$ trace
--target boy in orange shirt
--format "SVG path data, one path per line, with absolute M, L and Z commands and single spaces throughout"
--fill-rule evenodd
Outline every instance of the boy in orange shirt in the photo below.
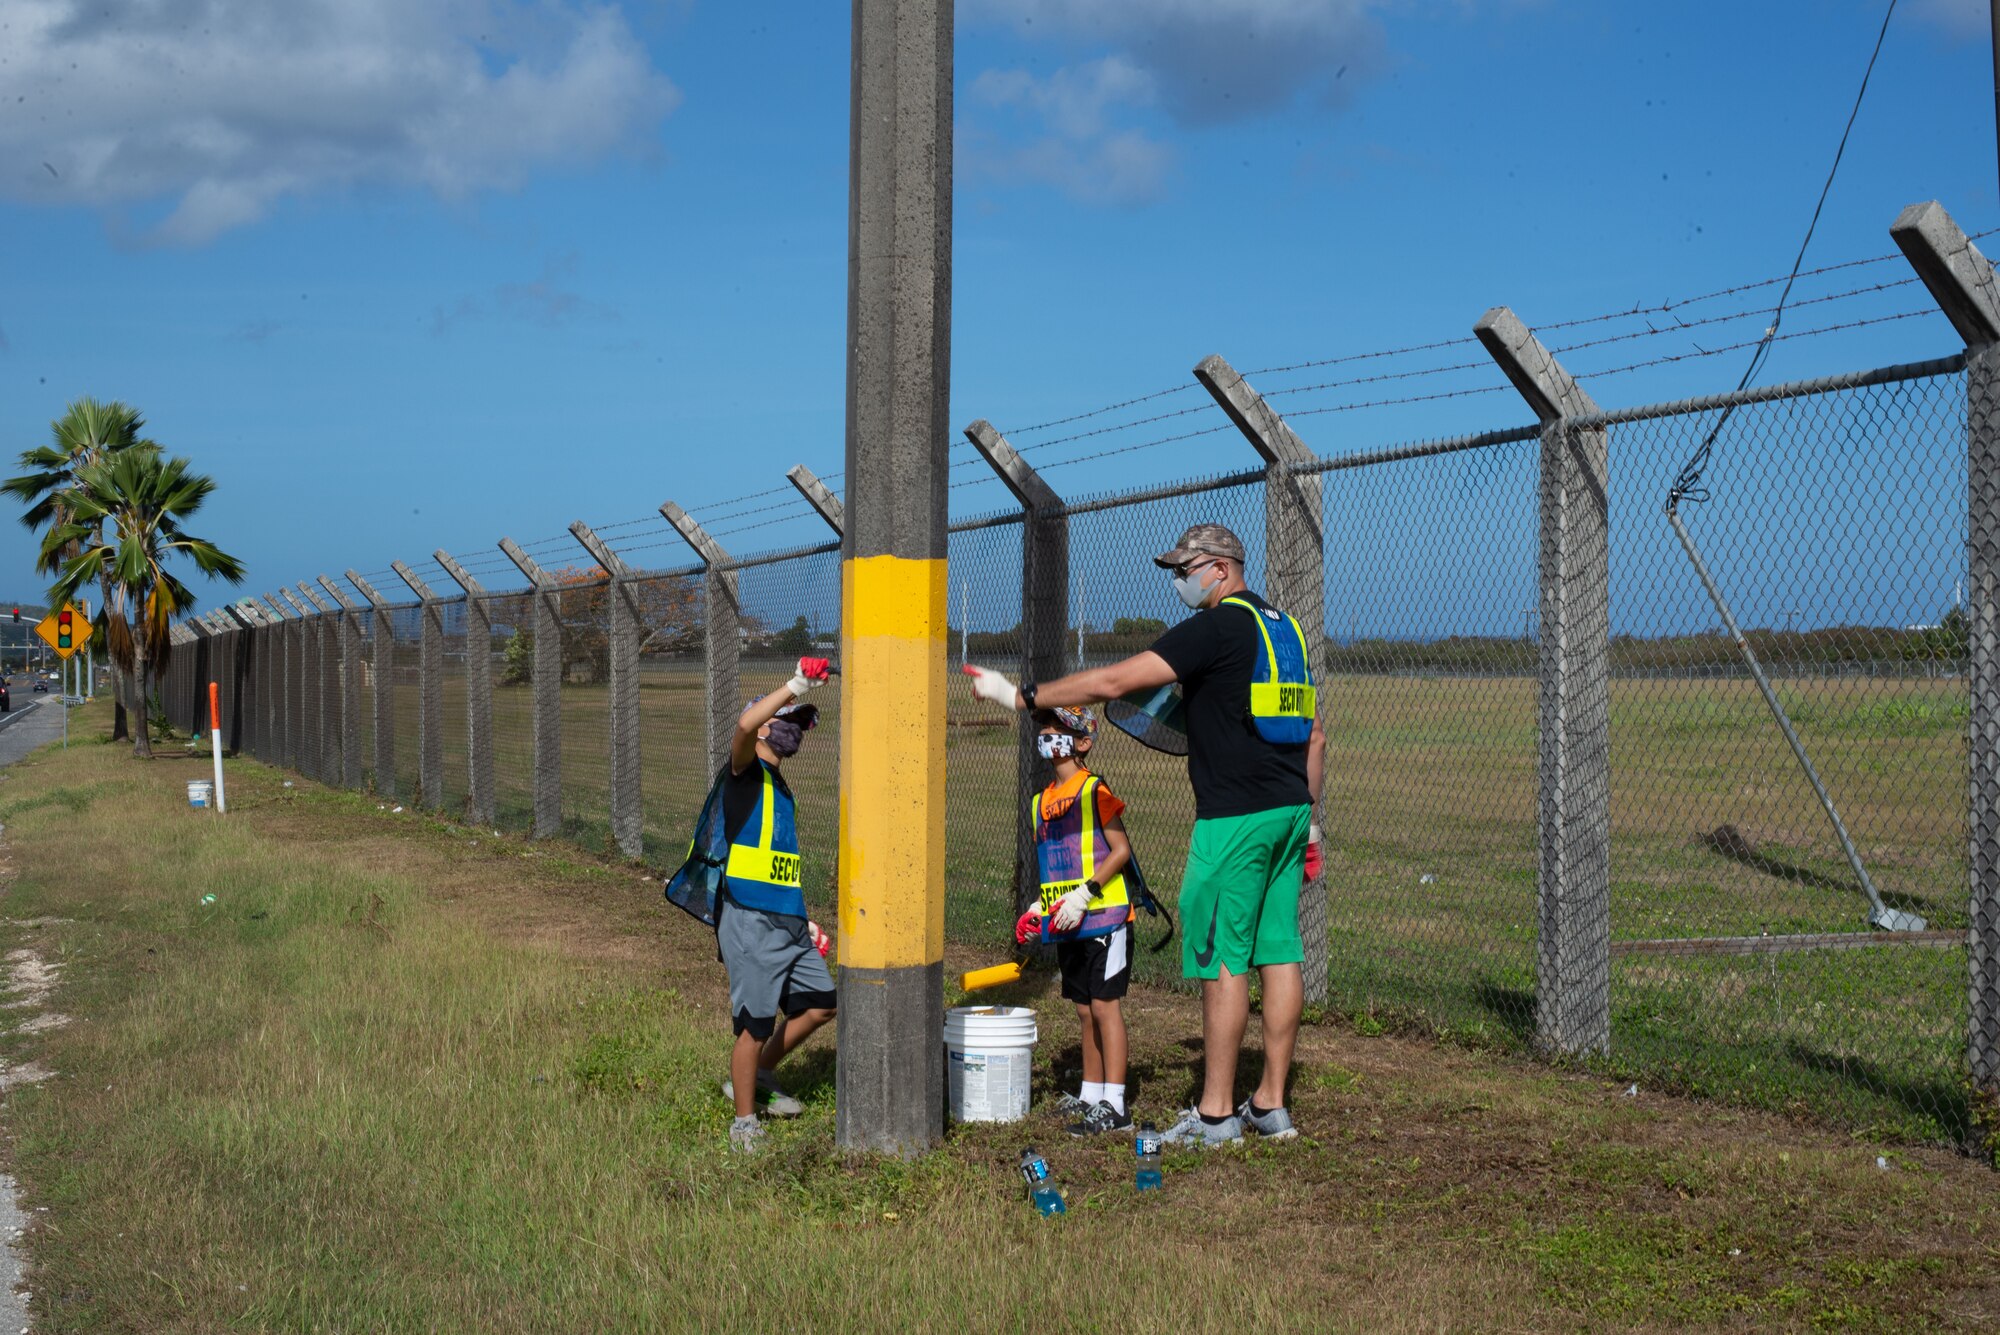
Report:
M 1081 1117 L 1068 1131 L 1080 1138 L 1129 1129 L 1133 1123 L 1125 1103 L 1127 1038 L 1121 1003 L 1130 981 L 1133 903 L 1124 877 L 1132 852 L 1120 817 L 1126 806 L 1083 763 L 1092 745 L 1097 720 L 1088 708 L 1036 710 L 1038 752 L 1054 766 L 1054 781 L 1032 801 L 1041 892 L 1039 902 L 1017 922 L 1016 941 L 1055 940 L 1064 996 L 1076 1005 L 1082 1029 L 1083 1081 L 1078 1095 L 1063 1094 L 1056 1111 Z

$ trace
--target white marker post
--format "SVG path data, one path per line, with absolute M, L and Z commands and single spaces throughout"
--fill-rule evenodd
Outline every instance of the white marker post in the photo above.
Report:
M 219 684 L 213 680 L 209 684 L 209 705 L 211 749 L 214 774 L 215 806 L 218 814 L 226 813 L 222 759 L 220 744 Z

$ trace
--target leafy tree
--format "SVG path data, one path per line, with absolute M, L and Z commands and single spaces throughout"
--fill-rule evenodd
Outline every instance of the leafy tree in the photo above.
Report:
M 813 648 L 813 638 L 806 617 L 802 615 L 797 617 L 793 625 L 772 635 L 769 641 L 769 647 L 774 653 L 786 657 L 798 657 L 810 654 Z
M 1163 633 L 1167 628 L 1165 621 L 1157 618 L 1145 617 L 1118 617 L 1113 622 L 1111 633 L 1118 636 L 1133 635 L 1157 635 Z
M 516 629 L 504 645 L 501 685 L 522 685 L 532 682 L 534 637 L 532 632 L 524 629 Z
M 215 489 L 213 479 L 191 472 L 189 459 L 165 456 L 158 447 L 144 442 L 84 465 L 76 472 L 76 487 L 67 500 L 67 520 L 46 532 L 42 555 L 59 563 L 49 600 L 57 607 L 74 598 L 82 586 L 110 579 L 104 608 L 108 657 L 133 679 L 138 700 L 150 698 L 154 675 L 169 662 L 173 618 L 191 606 L 195 597 L 166 566 L 170 558 L 186 558 L 208 577 L 240 584 L 245 573 L 241 561 L 180 527 Z M 134 711 L 133 747 L 138 755 L 151 757 L 151 746 L 144 708 Z
M 85 396 L 69 404 L 63 416 L 51 422 L 51 443 L 21 452 L 17 462 L 26 471 L 0 484 L 0 491 L 25 503 L 21 521 L 28 529 L 51 531 L 72 521 L 80 488 L 79 475 L 84 468 L 149 443 L 141 437 L 145 421 L 138 411 L 120 401 L 100 401 Z M 114 741 L 128 735 L 127 698 L 130 688 L 119 665 L 113 661 Z M 55 548 L 45 541 L 37 558 L 36 573 L 54 576 L 75 553 L 78 542 Z M 112 573 L 107 567 L 98 577 L 100 604 L 95 622 L 97 631 L 108 634 L 107 610 L 112 600 Z

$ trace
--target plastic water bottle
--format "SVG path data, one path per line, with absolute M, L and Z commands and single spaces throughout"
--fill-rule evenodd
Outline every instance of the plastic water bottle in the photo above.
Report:
M 1048 1164 L 1033 1147 L 1027 1147 L 1021 1154 L 1019 1168 L 1030 1194 L 1031 1202 L 1043 1217 L 1066 1213 L 1065 1201 L 1053 1180 Z
M 1140 1124 L 1134 1138 L 1135 1155 L 1137 1164 L 1135 1186 L 1138 1191 L 1159 1190 L 1163 1184 L 1160 1168 L 1161 1142 L 1156 1127 L 1151 1123 Z

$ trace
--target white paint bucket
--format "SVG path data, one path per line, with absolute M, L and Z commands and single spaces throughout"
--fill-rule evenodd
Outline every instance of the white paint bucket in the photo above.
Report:
M 214 784 L 212 780 L 188 780 L 187 787 L 188 804 L 193 808 L 206 809 L 213 807 Z
M 1011 1122 L 1023 1119 L 1029 1111 L 1031 1065 L 1037 1034 L 1035 1012 L 1023 1006 L 956 1007 L 946 1012 L 944 1026 L 947 1061 L 948 1109 L 954 1120 L 962 1122 Z

